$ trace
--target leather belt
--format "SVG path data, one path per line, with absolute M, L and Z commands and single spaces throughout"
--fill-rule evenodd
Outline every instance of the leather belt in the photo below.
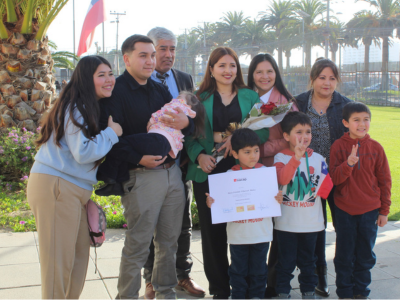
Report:
M 167 169 L 171 168 L 175 163 L 175 161 L 170 161 L 172 162 L 162 164 L 154 168 L 140 167 L 136 167 L 129 169 L 132 170 L 136 170 L 140 169 L 147 170 L 152 170 Z

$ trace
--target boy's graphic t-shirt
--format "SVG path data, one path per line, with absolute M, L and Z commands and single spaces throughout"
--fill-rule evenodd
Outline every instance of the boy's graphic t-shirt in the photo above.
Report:
M 228 243 L 236 245 L 245 244 L 254 244 L 268 242 L 272 241 L 273 233 L 272 235 L 273 229 L 272 218 L 269 217 L 265 218 L 260 218 L 244 220 L 232 222 L 227 222 L 227 231 Z M 227 171 L 236 171 L 240 170 L 240 166 L 236 164 L 232 169 Z M 263 165 L 258 163 L 254 168 L 266 168 Z
M 321 200 L 316 194 L 318 187 L 321 183 L 321 172 L 327 168 L 325 160 L 321 155 L 312 151 L 312 149 L 307 149 L 307 156 L 302 157 L 300 161 L 296 160 L 292 151 L 286 149 L 275 155 L 274 164 L 277 168 L 279 185 L 279 189 L 283 191 L 282 216 L 275 218 L 275 229 L 290 232 L 316 232 L 325 229 Z M 282 184 L 282 181 L 287 182 L 287 184 Z

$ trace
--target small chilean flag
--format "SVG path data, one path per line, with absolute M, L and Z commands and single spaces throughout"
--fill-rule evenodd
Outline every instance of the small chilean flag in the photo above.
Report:
M 327 199 L 328 196 L 333 187 L 333 183 L 329 174 L 327 166 L 325 162 L 323 161 L 322 160 L 321 170 L 321 174 L 320 183 L 318 186 L 317 192 L 317 196 L 319 196 L 323 199 Z
M 87 14 L 84 21 L 80 38 L 77 55 L 80 56 L 84 53 L 88 51 L 88 50 L 92 44 L 94 36 L 95 28 L 100 24 L 106 21 L 106 17 L 104 0 L 91 0 Z

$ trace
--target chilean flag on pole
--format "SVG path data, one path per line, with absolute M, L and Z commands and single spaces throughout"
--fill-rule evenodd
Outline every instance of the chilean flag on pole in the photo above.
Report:
M 321 170 L 321 174 L 320 183 L 318 186 L 317 195 L 321 197 L 323 199 L 327 199 L 328 196 L 333 187 L 333 183 L 329 174 L 327 166 L 325 162 L 323 161 L 322 160 Z
M 83 25 L 79 43 L 77 55 L 80 56 L 84 53 L 88 51 L 88 50 L 92 44 L 94 36 L 95 28 L 100 24 L 106 21 L 106 17 L 104 0 L 91 0 L 91 2 L 86 16 Z

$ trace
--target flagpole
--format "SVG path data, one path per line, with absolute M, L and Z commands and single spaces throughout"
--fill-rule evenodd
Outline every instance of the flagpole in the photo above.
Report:
M 75 46 L 75 0 L 73 0 L 73 53 L 75 57 L 76 52 L 74 51 L 76 51 Z M 76 63 L 75 58 L 74 57 L 74 67 Z
M 104 30 L 104 21 L 102 24 L 102 28 L 103 42 L 103 57 L 105 57 L 105 45 Z

